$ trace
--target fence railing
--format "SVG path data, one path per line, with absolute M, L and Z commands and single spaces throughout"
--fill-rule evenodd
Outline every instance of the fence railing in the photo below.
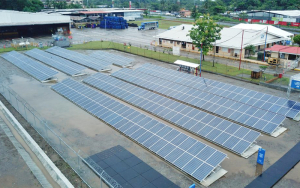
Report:
M 50 122 L 46 120 L 36 111 L 23 99 L 8 86 L 0 85 L 0 92 L 6 99 L 27 121 L 44 139 L 60 156 L 78 175 L 89 187 L 100 187 L 107 186 L 117 188 L 123 188 L 98 165 L 91 159 L 89 158 L 87 154 L 77 148 L 73 146 L 71 148 L 71 143 L 66 138 L 62 139 L 63 136 L 59 134 L 50 127 L 53 127 Z M 102 180 L 103 181 L 107 184 L 103 184 Z

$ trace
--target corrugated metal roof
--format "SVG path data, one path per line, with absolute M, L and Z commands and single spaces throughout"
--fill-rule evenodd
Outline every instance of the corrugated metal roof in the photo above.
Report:
M 220 33 L 221 33 L 221 39 L 216 41 L 216 45 L 219 46 L 223 47 L 236 49 L 240 49 L 241 45 L 242 37 L 243 28 L 244 29 L 243 44 L 243 48 L 249 45 L 255 45 L 253 46 L 261 45 L 265 43 L 265 37 L 266 31 L 263 29 L 259 30 L 247 28 L 248 27 L 240 28 L 230 27 L 232 28 L 223 28 Z M 154 37 L 165 39 L 177 41 L 183 41 L 187 42 L 192 43 L 192 39 L 188 36 L 189 32 L 193 27 L 193 25 L 181 24 L 183 25 L 176 26 L 175 28 L 162 33 Z M 278 35 L 278 30 L 276 30 L 274 31 L 277 35 L 268 32 L 267 41 L 267 43 L 271 43 L 289 39 L 290 38 L 286 36 L 284 32 L 280 34 L 280 30 Z M 251 26 L 256 27 L 254 26 L 258 24 L 251 24 Z M 247 25 L 249 24 L 244 24 Z
M 300 10 L 277 10 L 279 11 L 275 10 L 277 11 L 271 11 L 269 12 L 271 13 L 279 14 L 288 16 L 293 17 L 299 17 L 300 15 Z M 270 11 L 265 11 L 268 12 Z
M 271 11 L 267 10 L 254 10 L 246 12 L 248 13 L 263 12 L 267 13 L 271 12 L 270 13 L 276 14 L 283 15 L 291 17 L 299 17 L 300 15 L 300 10 L 269 10 Z
M 51 24 L 64 23 L 71 23 L 70 16 L 63 16 L 59 14 L 54 14 L 38 13 L 34 13 L 24 12 L 14 11 L 0 10 L 0 27 L 7 26 L 29 25 Z
M 293 36 L 293 34 L 276 27 L 270 25 L 254 24 L 246 24 L 243 23 L 236 25 L 230 28 L 236 28 L 248 30 L 255 30 L 264 31 L 266 32 L 268 26 L 268 33 L 270 33 L 276 36 L 283 37 L 289 37 Z
M 103 11 L 81 11 L 78 13 L 87 14 L 92 14 L 105 13 L 109 13 L 111 12 Z
M 300 55 L 300 47 L 285 46 L 281 45 L 275 45 L 270 48 L 267 48 L 266 51 L 278 52 L 283 53 L 291 54 Z

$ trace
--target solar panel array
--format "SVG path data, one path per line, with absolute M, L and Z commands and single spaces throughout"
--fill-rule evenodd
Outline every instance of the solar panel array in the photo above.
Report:
M 111 64 L 104 61 L 99 61 L 99 59 L 96 59 L 87 55 L 83 54 L 73 51 L 58 47 L 52 47 L 52 48 L 45 50 L 48 52 L 53 54 L 70 60 L 87 67 L 97 71 L 103 71 L 111 69 L 109 67 Z
M 146 75 L 143 73 L 137 71 L 133 71 L 129 69 L 122 69 L 112 74 L 112 76 L 116 77 L 135 84 L 156 92 L 160 93 L 167 96 L 191 105 L 197 107 L 221 116 L 235 121 L 268 134 L 272 134 L 282 123 L 285 119 L 285 116 L 277 114 L 260 109 L 225 98 L 224 98 L 203 92 L 175 83 L 170 82 L 150 75 Z
M 260 133 L 241 126 L 199 110 L 180 103 L 168 98 L 141 88 L 104 74 L 98 73 L 85 79 L 84 82 L 90 85 L 125 101 L 151 113 L 176 125 L 223 147 L 239 155 L 242 155 L 260 135 Z M 169 136 L 176 137 L 179 133 L 179 132 Z
M 202 91 L 223 97 L 224 97 L 249 105 L 269 111 L 283 115 L 287 117 L 294 118 L 299 114 L 300 110 L 300 103 L 298 102 L 275 96 L 259 92 L 225 83 L 205 78 L 205 83 L 202 77 L 198 77 L 173 70 L 150 64 L 145 64 L 135 70 L 138 71 L 161 78 Z
M 35 49 L 25 52 L 25 54 L 46 64 L 63 72 L 67 74 L 72 76 L 78 74 L 79 74 L 86 68 L 82 66 L 65 59 L 51 54 L 38 49 Z
M 172 164 L 201 182 L 226 158 L 226 154 L 223 153 L 176 130 L 152 118 L 129 107 L 98 92 L 83 84 L 71 79 L 67 79 L 51 87 L 51 88 L 80 107 L 113 127 L 143 146 Z M 178 133 L 176 137 L 173 137 L 174 133 Z
M 123 56 L 121 56 L 114 54 L 102 51 L 98 51 L 91 54 L 89 55 L 92 57 L 106 61 L 111 63 L 112 64 L 123 67 L 128 67 L 132 66 L 133 59 L 127 58 Z
M 58 72 L 24 55 L 15 51 L 11 51 L 13 52 L 6 53 L 1 55 L 3 58 L 10 62 L 24 71 L 33 77 L 40 81 L 45 81 L 51 78 L 58 73 Z

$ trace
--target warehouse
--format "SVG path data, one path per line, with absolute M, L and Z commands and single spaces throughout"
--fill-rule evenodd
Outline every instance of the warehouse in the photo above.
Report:
M 271 11 L 258 10 L 260 11 L 251 11 L 247 12 L 247 19 L 244 20 L 251 23 L 255 23 L 256 22 L 269 24 L 294 26 L 299 27 L 300 25 L 300 10 L 278 10 L 274 11 L 270 10 Z
M 221 31 L 221 39 L 216 41 L 215 45 L 215 50 L 216 55 L 223 56 L 240 57 L 241 44 L 243 48 L 242 53 L 242 58 L 244 57 L 245 53 L 244 47 L 251 45 L 255 46 L 256 50 L 260 51 L 264 50 L 266 35 L 267 26 L 263 25 L 253 24 L 240 24 L 230 28 L 223 28 Z M 172 48 L 174 46 L 178 47 L 179 46 L 181 50 L 193 52 L 199 52 L 198 48 L 195 47 L 192 43 L 192 39 L 188 35 L 193 25 L 181 25 L 162 33 L 156 36 L 160 46 Z M 284 44 L 285 42 L 290 40 L 293 34 L 282 30 L 272 26 L 268 26 L 268 31 L 266 44 L 267 48 L 272 46 L 275 44 Z M 214 51 L 210 51 L 209 54 L 213 54 Z M 243 39 L 243 46 L 242 43 L 242 37 Z
M 104 16 L 109 16 L 124 17 L 124 19 L 129 20 L 141 19 L 142 17 L 143 10 L 128 9 L 112 8 L 94 8 L 92 9 L 62 9 L 56 10 L 48 9 L 42 10 L 45 12 L 49 14 L 58 13 L 63 15 L 76 16 L 87 17 L 94 16 L 98 16 L 101 18 L 106 17 Z
M 58 29 L 68 33 L 70 30 L 70 16 L 63 16 L 59 14 L 54 14 L 50 15 L 45 13 L 33 13 L 5 10 L 0 10 L 0 38 L 5 39 L 15 37 L 28 37 L 40 35 L 49 35 L 55 33 Z

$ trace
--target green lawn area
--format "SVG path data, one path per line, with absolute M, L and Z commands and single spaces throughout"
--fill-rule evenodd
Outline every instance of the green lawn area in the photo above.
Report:
M 249 56 L 251 57 L 246 57 L 246 59 L 258 60 L 257 59 L 257 57 Z
M 169 29 L 171 25 L 172 26 L 175 26 L 183 24 L 191 24 L 194 22 L 191 20 L 180 21 L 174 20 L 175 21 L 165 20 L 158 20 L 159 23 L 159 28 L 162 29 Z M 139 25 L 137 26 L 140 26 L 142 22 L 158 21 L 156 20 L 148 20 L 146 21 L 131 21 L 127 23 L 134 23 Z M 192 22 L 187 22 L 187 21 L 191 21 Z
M 124 46 L 123 44 L 106 41 L 100 42 L 102 41 L 95 41 L 82 44 L 77 44 L 67 49 L 74 50 L 92 50 L 113 49 L 118 50 L 133 54 L 166 62 L 173 63 L 177 60 L 182 60 L 194 63 L 199 65 L 199 59 L 190 58 L 181 56 L 177 56 L 173 55 L 171 51 L 165 50 L 165 52 L 157 52 L 143 48 L 136 47 L 130 46 Z M 250 75 L 252 71 L 245 69 L 240 70 L 236 67 L 228 66 L 223 64 L 215 63 L 214 67 L 212 66 L 212 62 L 204 61 L 202 63 L 202 70 L 230 76 L 235 76 L 253 82 L 259 83 L 260 80 L 256 80 L 239 76 L 242 74 L 245 75 Z M 14 50 L 19 51 L 30 50 L 36 47 L 29 47 L 27 48 L 20 48 L 16 49 L 12 48 L 0 48 L 0 53 L 12 51 Z M 273 83 L 279 83 L 283 85 L 288 85 L 290 78 L 285 78 L 275 80 Z M 270 74 L 265 74 L 262 76 L 266 76 L 266 80 L 269 80 L 275 77 Z M 48 47 L 42 48 L 47 49 Z
M 27 47 L 21 47 L 15 48 L 11 47 L 7 48 L 0 48 L 0 53 L 8 52 L 16 50 L 14 51 L 21 51 L 30 50 L 38 47 L 29 46 Z M 48 49 L 48 47 L 44 47 L 43 49 Z
M 196 59 L 168 54 L 167 49 L 165 53 L 160 52 L 156 52 L 143 48 L 136 47 L 130 46 L 124 46 L 123 44 L 110 42 L 106 41 L 101 42 L 99 41 L 95 41 L 82 44 L 74 45 L 68 49 L 73 50 L 93 50 L 110 49 L 114 49 L 141 56 L 158 60 L 166 62 L 173 63 L 177 60 L 182 60 L 194 63 L 199 64 L 199 59 Z M 238 76 L 240 74 L 249 75 L 251 74 L 251 71 L 247 69 L 242 69 L 240 70 L 236 67 L 228 66 L 223 64 L 215 63 L 214 67 L 212 66 L 212 62 L 204 61 L 202 63 L 202 70 L 232 76 L 237 76 L 243 79 L 257 83 L 261 80 L 257 79 L 257 80 Z M 290 79 L 286 78 L 282 78 L 275 81 L 276 83 L 280 81 L 283 85 L 288 85 Z M 263 74 L 266 76 L 266 81 L 271 79 L 275 77 L 270 74 Z

